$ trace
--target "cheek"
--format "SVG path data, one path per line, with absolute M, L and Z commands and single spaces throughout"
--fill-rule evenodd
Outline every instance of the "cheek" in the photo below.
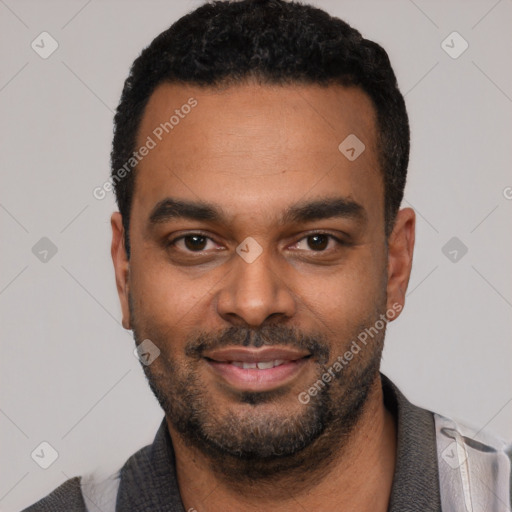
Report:
M 375 313 L 376 308 L 385 306 L 386 282 L 386 266 L 383 258 L 376 247 L 359 247 L 356 253 L 342 265 L 322 275 L 303 277 L 297 280 L 297 293 L 298 301 L 303 302 L 305 313 L 320 320 L 321 325 L 336 329 L 352 326 L 363 322 Z
M 208 289 L 202 281 L 192 280 L 183 273 L 172 269 L 168 263 L 149 257 L 149 249 L 144 256 L 133 254 L 131 263 L 130 278 L 130 290 L 136 316 L 138 328 L 148 330 L 154 329 L 161 333 L 171 329 L 172 336 L 187 323 L 188 318 L 193 316 L 195 310 L 208 296 Z
M 201 307 L 202 300 L 205 300 L 202 293 L 196 292 L 196 287 L 174 278 L 175 279 L 167 279 L 160 274 L 157 279 L 151 281 L 147 275 L 140 282 L 141 288 L 139 294 L 134 289 L 134 294 L 137 298 L 137 310 L 140 316 L 153 324 L 174 329 L 187 322 L 187 317 L 193 316 L 196 309 Z

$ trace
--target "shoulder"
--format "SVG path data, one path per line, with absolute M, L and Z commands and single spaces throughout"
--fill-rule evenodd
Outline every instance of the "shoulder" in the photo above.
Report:
M 29 507 L 24 509 L 22 512 L 71 512 L 86 512 L 86 508 L 81 489 L 81 477 L 77 476 L 67 480 L 49 494 Z
M 436 431 L 436 438 L 440 459 L 448 461 L 452 454 L 457 456 L 458 466 L 462 465 L 468 458 L 475 459 L 499 461 L 503 460 L 509 463 L 512 452 L 512 444 L 509 442 L 485 430 L 472 427 L 463 423 L 441 415 L 437 413 L 433 413 Z
M 463 501 L 467 504 L 479 504 L 482 510 L 497 510 L 504 503 L 510 503 L 511 495 L 511 481 L 512 477 L 511 464 L 512 448 L 511 444 L 490 433 L 477 429 L 472 428 L 460 422 L 456 422 L 438 414 L 434 414 L 439 472 L 441 487 L 441 499 L 444 507 L 448 510 L 458 502 Z
M 89 473 L 69 479 L 63 483 L 49 494 L 21 512 L 88 512 L 88 510 L 100 510 L 104 512 L 110 512 L 116 510 L 118 493 L 123 497 L 130 493 L 141 494 L 141 483 L 153 480 L 168 479 L 174 467 L 171 461 L 172 448 L 164 417 L 152 444 L 143 447 L 129 457 L 122 467 L 113 473 L 98 468 Z M 177 483 L 172 487 L 177 489 Z M 124 488 L 124 493 L 120 491 Z
M 94 472 L 72 478 L 66 481 L 45 497 L 36 503 L 25 509 L 21 512 L 57 512 L 61 511 L 72 512 L 86 512 L 89 510 L 100 510 L 104 512 L 114 511 L 116 507 L 117 494 L 120 482 L 120 470 L 114 473 L 106 476 L 98 470 Z

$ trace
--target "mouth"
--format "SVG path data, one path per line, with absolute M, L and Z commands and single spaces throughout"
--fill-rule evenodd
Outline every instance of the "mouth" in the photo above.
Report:
M 261 349 L 250 349 L 238 347 L 227 348 L 209 352 L 203 356 L 211 370 L 227 384 L 238 391 L 267 391 L 290 384 L 293 380 L 297 378 L 311 356 L 310 352 L 300 351 L 285 347 L 265 347 Z

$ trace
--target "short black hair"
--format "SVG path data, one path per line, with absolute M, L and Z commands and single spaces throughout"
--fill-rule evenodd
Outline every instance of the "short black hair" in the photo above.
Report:
M 154 39 L 134 62 L 125 83 L 115 116 L 111 168 L 117 203 L 123 219 L 126 247 L 129 256 L 129 226 L 131 205 L 134 191 L 136 167 L 119 179 L 119 170 L 126 167 L 136 148 L 137 132 L 149 98 L 157 86 L 165 82 L 215 87 L 242 83 L 254 77 L 261 83 L 282 85 L 295 84 L 336 84 L 359 87 L 371 98 L 376 113 L 378 140 L 378 157 L 384 183 L 386 236 L 390 234 L 403 197 L 409 157 L 410 139 L 408 119 L 404 99 L 398 88 L 397 82 L 386 51 L 378 44 L 362 37 L 359 32 L 340 19 L 312 6 L 285 0 L 252 0 L 230 1 L 221 0 L 205 4 L 181 18 Z

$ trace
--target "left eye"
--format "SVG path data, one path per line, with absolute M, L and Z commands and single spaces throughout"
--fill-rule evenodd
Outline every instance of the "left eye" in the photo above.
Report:
M 306 236 L 294 245 L 294 249 L 305 250 L 312 250 L 317 252 L 321 252 L 326 250 L 329 246 L 329 242 L 338 243 L 340 242 L 332 235 L 317 233 Z

